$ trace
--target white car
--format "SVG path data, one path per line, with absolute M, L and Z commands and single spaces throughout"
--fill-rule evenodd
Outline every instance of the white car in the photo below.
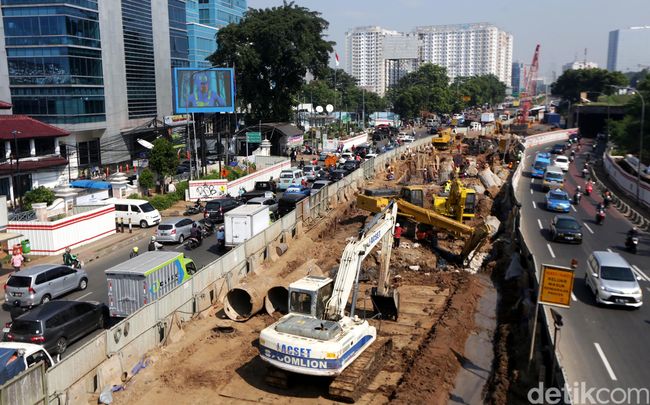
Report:
M 569 164 L 570 162 L 567 156 L 561 155 L 557 155 L 554 161 L 554 165 L 562 169 L 562 171 L 567 172 L 569 169 Z

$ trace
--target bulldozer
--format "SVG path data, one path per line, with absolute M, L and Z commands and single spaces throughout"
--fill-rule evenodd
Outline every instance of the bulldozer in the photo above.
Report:
M 424 208 L 424 188 L 420 186 L 405 186 L 398 192 L 392 189 L 374 190 L 367 189 L 357 195 L 357 207 L 375 213 L 381 212 L 394 200 L 397 204 L 399 216 L 410 219 L 417 223 L 425 224 L 444 229 L 459 237 L 467 237 L 466 241 L 460 256 L 463 264 L 467 264 L 486 240 L 490 230 L 486 224 L 482 223 L 475 227 L 470 226 L 441 214 L 431 209 Z
M 445 185 L 444 192 L 440 195 L 434 197 L 434 210 L 438 213 L 453 218 L 457 221 L 461 222 L 464 220 L 474 218 L 477 207 L 477 200 L 476 191 L 463 185 L 459 178 L 447 181 Z

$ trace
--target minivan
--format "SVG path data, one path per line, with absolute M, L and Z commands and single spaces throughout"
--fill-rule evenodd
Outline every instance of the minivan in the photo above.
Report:
M 585 279 L 585 283 L 595 296 L 597 304 L 630 306 L 637 308 L 642 306 L 642 291 L 638 282 L 639 278 L 634 273 L 631 267 L 625 259 L 619 253 L 604 251 L 594 251 L 587 260 L 587 269 Z
M 303 172 L 303 171 L 297 168 L 292 168 L 290 169 L 282 170 L 279 177 L 279 183 L 277 188 L 281 190 L 286 190 L 286 188 L 293 184 L 301 184 L 303 180 L 308 181 Z
M 12 323 L 7 336 L 8 341 L 40 344 L 51 354 L 64 354 L 69 344 L 82 338 L 98 329 L 102 329 L 106 327 L 109 316 L 106 304 L 95 302 L 71 301 L 51 301 L 15 319 Z
M 295 209 L 298 203 L 307 197 L 306 195 L 297 193 L 295 194 L 287 194 L 282 196 L 278 202 L 278 216 L 281 217 Z
M 129 223 L 129 222 L 134 225 L 138 225 L 142 228 L 146 228 L 150 226 L 156 226 L 161 220 L 161 216 L 158 210 L 153 207 L 148 201 L 137 199 L 120 199 L 112 198 L 104 201 L 115 204 L 116 217 L 120 222 L 123 220 L 125 225 Z
M 88 276 L 85 270 L 81 269 L 75 269 L 71 267 L 63 265 L 37 265 L 12 274 L 7 281 L 4 287 L 5 291 L 5 304 L 22 307 L 30 307 L 45 303 L 54 298 L 75 290 L 85 290 L 88 283 Z
M 545 192 L 546 191 L 552 188 L 563 188 L 564 182 L 564 172 L 560 167 L 556 166 L 547 166 L 543 176 L 542 186 Z
M 157 229 L 156 236 L 158 242 L 173 242 L 182 244 L 186 239 L 190 237 L 192 225 L 196 222 L 189 218 L 169 218 L 159 224 Z
M 204 220 L 214 223 L 224 223 L 224 214 L 229 211 L 243 204 L 240 200 L 228 197 L 207 201 L 204 212 Z

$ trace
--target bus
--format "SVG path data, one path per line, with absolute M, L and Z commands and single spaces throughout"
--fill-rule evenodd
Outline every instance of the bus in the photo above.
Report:
M 531 168 L 531 176 L 537 178 L 542 178 L 545 172 L 546 167 L 551 164 L 551 154 L 546 152 L 540 152 L 536 154 L 534 162 Z

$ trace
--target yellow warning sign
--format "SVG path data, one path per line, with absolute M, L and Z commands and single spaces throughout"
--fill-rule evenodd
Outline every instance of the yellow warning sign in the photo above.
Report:
M 574 269 L 558 266 L 542 264 L 540 288 L 538 303 L 557 306 L 566 307 L 570 306 L 574 277 Z

